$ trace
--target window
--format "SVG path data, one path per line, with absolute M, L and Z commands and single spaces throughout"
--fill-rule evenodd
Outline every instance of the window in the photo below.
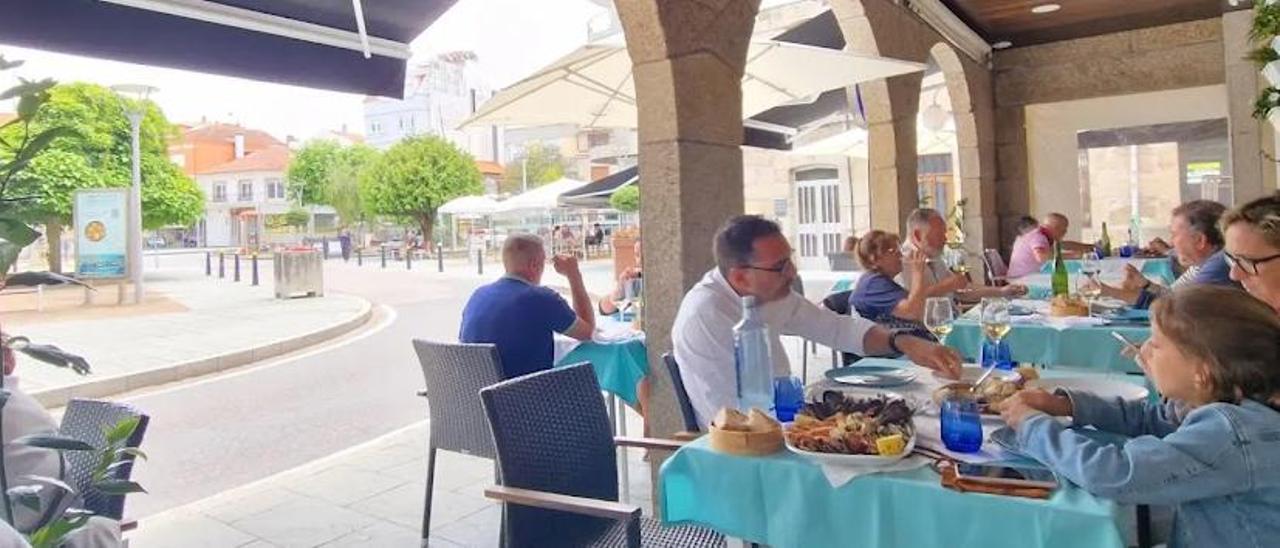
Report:
M 227 202 L 227 184 L 224 182 L 215 182 L 213 185 L 213 196 L 212 200 L 215 202 Z
M 273 179 L 266 179 L 267 199 L 285 199 L 284 189 L 284 185 L 281 179 Z
M 251 180 L 241 180 L 239 183 L 239 188 L 238 201 L 251 201 L 254 199 L 253 184 Z
M 370 122 L 370 134 L 380 134 L 382 130 L 382 126 L 380 122 L 376 121 Z
M 841 223 L 839 183 L 839 174 L 837 170 L 828 168 L 812 168 L 795 172 L 793 177 L 796 183 L 796 192 L 799 251 L 802 261 L 808 258 L 817 259 L 832 253 L 840 251 L 845 229 Z M 806 262 L 805 267 L 813 267 L 820 262 Z

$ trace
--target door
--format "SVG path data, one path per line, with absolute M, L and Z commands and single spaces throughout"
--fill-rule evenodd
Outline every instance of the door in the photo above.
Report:
M 795 172 L 798 228 L 796 248 L 798 269 L 807 270 L 828 270 L 831 266 L 826 255 L 842 251 L 845 228 L 841 222 L 839 189 L 840 183 L 837 170 L 829 168 L 815 168 Z

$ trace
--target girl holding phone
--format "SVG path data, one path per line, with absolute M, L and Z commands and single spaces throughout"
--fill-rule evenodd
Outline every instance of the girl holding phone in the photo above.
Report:
M 1174 506 L 1176 514 L 1170 546 L 1267 546 L 1280 536 L 1280 318 L 1265 304 L 1238 290 L 1214 286 L 1193 286 L 1171 294 L 1153 305 L 1152 337 L 1143 344 L 1138 361 L 1159 392 L 1170 401 L 1166 405 L 1140 401 L 1107 400 L 1082 392 L 1025 390 L 1004 402 L 1001 416 L 1015 431 L 1019 450 L 1040 461 L 1062 477 L 1092 493 L 1124 503 Z M 1088 426 L 1129 437 L 1122 445 L 1100 441 L 1052 420 L 1052 416 L 1072 416 L 1076 427 Z M 1179 405 L 1184 413 L 1172 412 Z

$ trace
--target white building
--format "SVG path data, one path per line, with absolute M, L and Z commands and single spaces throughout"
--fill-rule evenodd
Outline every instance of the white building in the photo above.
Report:
M 458 130 L 457 126 L 493 94 L 479 73 L 478 58 L 469 50 L 441 54 L 425 62 L 415 62 L 410 65 L 403 100 L 375 97 L 366 98 L 364 104 L 365 138 L 367 144 L 379 149 L 385 149 L 405 138 L 418 135 L 436 135 L 447 139 L 479 160 L 501 162 L 502 136 L 496 127 L 481 127 Z
M 212 246 L 258 247 L 264 245 L 290 242 L 299 238 L 299 231 L 285 227 L 284 216 L 292 207 L 286 187 L 286 175 L 291 155 L 287 145 L 274 145 L 259 151 L 240 156 L 228 162 L 201 171 L 196 174 L 196 182 L 207 197 L 205 215 L 202 221 L 205 245 Z M 324 206 L 306 208 L 312 213 L 311 227 L 321 232 L 332 227 L 335 220 L 334 209 Z

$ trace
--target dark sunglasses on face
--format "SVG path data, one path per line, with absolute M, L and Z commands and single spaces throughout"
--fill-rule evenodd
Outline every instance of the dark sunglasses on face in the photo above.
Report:
M 740 267 L 751 270 L 756 270 L 775 273 L 782 273 L 792 266 L 792 259 L 789 256 L 771 267 L 764 267 L 747 264 Z

